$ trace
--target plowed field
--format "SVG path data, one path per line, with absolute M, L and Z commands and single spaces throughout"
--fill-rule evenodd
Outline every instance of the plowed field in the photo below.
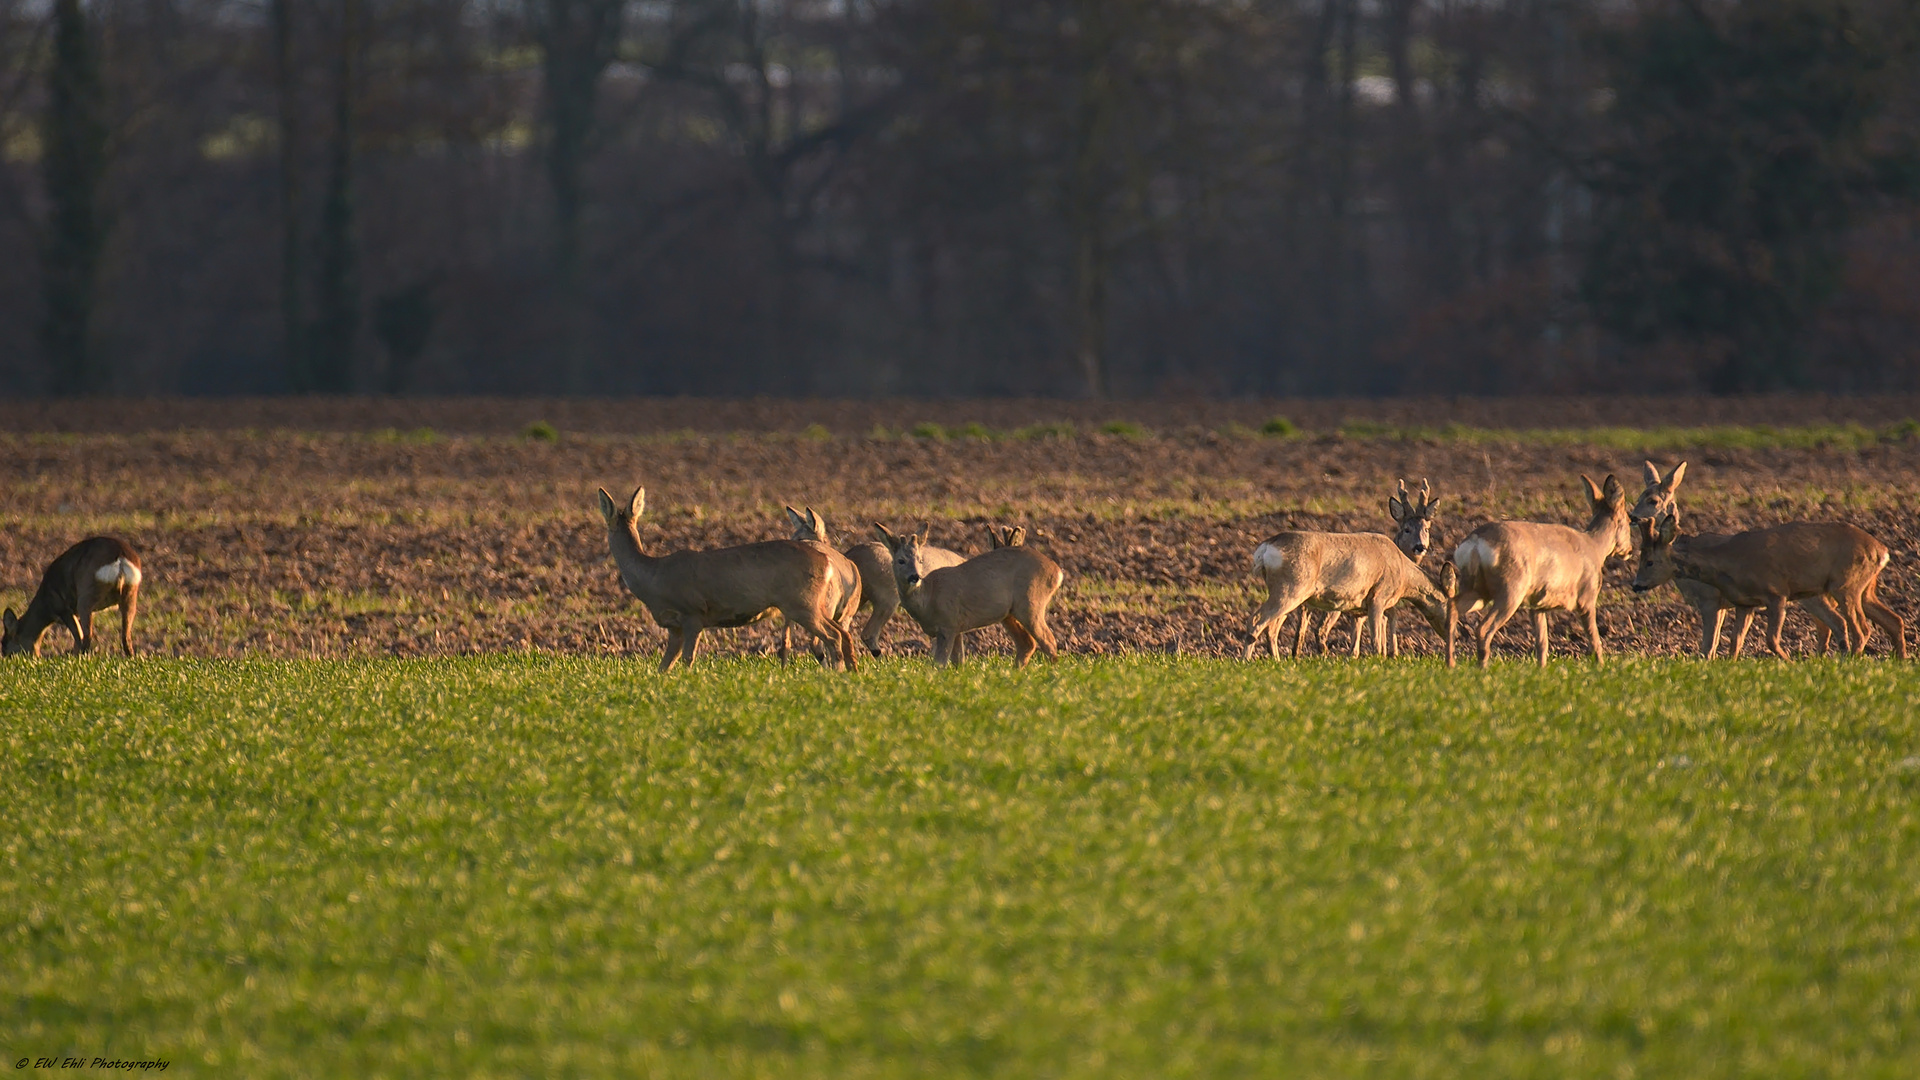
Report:
M 1351 402 L 1118 405 L 1017 402 L 217 402 L 0 406 L 0 597 L 18 609 L 48 561 L 68 544 L 95 531 L 122 534 L 142 553 L 147 574 L 137 646 L 156 654 L 302 656 L 455 654 L 518 649 L 621 655 L 657 652 L 665 637 L 617 584 L 594 503 L 595 487 L 650 492 L 643 539 L 658 551 L 784 536 L 781 505 L 812 505 L 851 543 L 877 519 L 897 529 L 929 522 L 936 543 L 981 550 L 986 523 L 1020 523 L 1069 573 L 1054 619 L 1064 649 L 1236 654 L 1262 593 L 1248 567 L 1252 546 L 1279 528 L 1387 531 L 1384 502 L 1396 478 L 1430 478 L 1443 499 L 1438 541 L 1446 550 L 1477 523 L 1502 516 L 1574 523 L 1584 519 L 1578 476 L 1614 473 L 1636 493 L 1644 452 L 1618 432 L 1568 437 L 1565 428 L 1767 425 L 1751 440 L 1648 436 L 1660 461 L 1692 461 L 1682 499 L 1689 529 L 1735 530 L 1794 519 L 1850 520 L 1895 550 L 1879 593 L 1911 625 L 1919 623 L 1920 441 L 1891 427 L 1871 438 L 1787 439 L 1777 428 L 1851 423 L 1880 429 L 1920 411 L 1911 398 L 1699 401 Z M 1697 621 L 1671 589 L 1635 599 L 1624 588 L 1630 568 L 1614 566 L 1600 625 L 1613 648 L 1651 654 L 1680 654 L 1697 641 Z M 703 648 L 718 653 L 768 650 L 770 630 L 711 634 Z M 924 637 L 901 616 L 889 630 L 892 651 L 924 652 Z M 1422 624 L 1402 631 L 1403 645 L 1431 654 L 1440 644 Z M 1288 438 L 1261 435 L 1257 425 L 1283 413 L 1302 429 Z M 1797 613 L 1788 620 L 1794 647 L 1811 643 L 1813 623 Z M 1502 641 L 1509 656 L 1525 652 L 1530 634 L 1517 624 Z M 1556 623 L 1556 652 L 1584 654 L 1566 624 Z M 552 440 L 523 433 L 537 419 L 558 428 Z M 1006 646 L 996 628 L 980 635 L 985 649 Z

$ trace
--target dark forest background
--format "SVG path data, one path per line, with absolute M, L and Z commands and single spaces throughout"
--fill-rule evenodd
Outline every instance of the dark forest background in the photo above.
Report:
M 1907 0 L 646 0 L 0 0 L 0 390 L 20 394 L 430 393 L 1146 396 L 1920 389 L 1920 16 Z

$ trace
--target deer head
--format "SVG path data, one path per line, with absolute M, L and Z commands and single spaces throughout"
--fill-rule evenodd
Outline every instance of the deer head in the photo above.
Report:
M 1437 502 L 1433 499 L 1429 482 L 1423 478 L 1417 503 L 1409 493 L 1404 480 L 1399 481 L 1397 494 L 1388 498 L 1388 512 L 1398 527 L 1394 536 L 1394 543 L 1417 563 L 1430 548 L 1432 543 L 1432 528 Z

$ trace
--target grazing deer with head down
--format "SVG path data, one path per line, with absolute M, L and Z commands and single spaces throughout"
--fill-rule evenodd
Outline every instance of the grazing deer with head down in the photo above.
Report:
M 74 636 L 76 652 L 89 652 L 93 644 L 93 613 L 118 605 L 121 617 L 121 637 L 125 654 L 131 656 L 131 638 L 142 574 L 139 557 L 127 542 L 114 537 L 96 536 L 78 542 L 53 561 L 45 570 L 38 590 L 19 616 L 10 608 L 5 609 L 0 638 L 0 655 L 39 654 L 43 635 L 52 625 L 62 625 Z
M 1442 638 L 1446 633 L 1452 580 L 1449 572 L 1438 586 L 1385 535 L 1290 531 L 1277 534 L 1255 547 L 1253 565 L 1267 585 L 1269 595 L 1256 614 L 1251 627 L 1251 639 L 1242 657 L 1250 660 L 1263 639 L 1272 658 L 1279 657 L 1278 630 L 1288 615 L 1300 608 L 1344 613 L 1363 610 L 1370 624 L 1377 655 L 1387 653 L 1386 614 L 1404 602 L 1419 611 Z M 1295 637 L 1294 656 L 1299 657 L 1307 631 L 1307 615 L 1303 610 Z
M 1877 577 L 1891 560 L 1888 548 L 1863 530 L 1841 523 L 1790 523 L 1736 534 L 1706 545 L 1693 544 L 1694 538 L 1680 535 L 1674 517 L 1662 514 L 1656 522 L 1642 522 L 1642 557 L 1632 586 L 1636 592 L 1646 592 L 1668 581 L 1690 580 L 1711 589 L 1718 605 L 1742 611 L 1734 653 L 1737 657 L 1756 610 L 1764 607 L 1768 614 L 1768 648 L 1782 660 L 1790 659 L 1780 643 L 1787 602 L 1825 596 L 1838 601 L 1845 645 L 1853 654 L 1864 651 L 1870 634 L 1868 620 L 1888 631 L 1900 658 L 1907 658 L 1903 620 L 1877 600 Z
M 1710 584 L 1676 576 L 1672 583 L 1701 619 L 1702 632 L 1699 655 L 1710 658 L 1718 651 L 1727 610 L 1732 609 L 1740 621 L 1733 644 L 1733 655 L 1740 656 L 1756 610 L 1729 605 Z M 1641 522 L 1653 522 L 1662 517 L 1671 517 L 1678 528 L 1680 520 L 1676 494 L 1689 466 L 1684 461 L 1673 467 L 1664 478 L 1652 461 L 1644 463 L 1645 486 L 1639 499 L 1629 512 L 1630 519 Z M 1823 595 L 1793 601 L 1819 622 L 1820 654 L 1826 654 L 1836 633 L 1845 641 L 1847 632 L 1841 619 Z M 1701 533 L 1689 536 L 1690 548 L 1702 552 L 1731 538 L 1729 534 Z
M 935 665 L 958 665 L 964 658 L 963 634 L 999 622 L 1016 644 L 1015 667 L 1026 665 L 1037 647 L 1051 660 L 1057 659 L 1057 643 L 1046 621 L 1048 605 L 1065 578 L 1060 566 L 1043 554 L 1026 546 L 999 547 L 955 565 L 937 566 L 929 556 L 925 533 L 897 535 L 879 523 L 874 524 L 892 554 L 892 569 L 902 606 L 930 637 Z
M 678 660 L 693 664 L 700 635 L 707 629 L 740 627 L 759 621 L 774 609 L 817 639 L 839 649 L 845 670 L 854 671 L 857 665 L 850 635 L 834 616 L 843 598 L 833 562 L 819 545 L 784 539 L 701 551 L 681 551 L 655 557 L 641 549 L 636 522 L 645 509 L 645 491 L 641 487 L 623 507 L 601 488 L 598 503 L 608 529 L 610 551 L 624 586 L 645 605 L 655 622 L 668 630 L 668 642 L 660 671 L 669 671 Z
M 1417 565 L 1429 549 L 1437 504 L 1428 481 L 1423 478 L 1417 503 L 1409 492 L 1404 479 L 1398 481 L 1397 494 L 1388 497 L 1388 512 L 1396 527 L 1392 537 L 1395 546 Z M 1361 629 L 1367 616 L 1364 609 L 1350 612 L 1328 612 L 1318 634 L 1318 642 L 1322 652 L 1327 652 L 1329 636 L 1339 621 L 1350 616 L 1353 621 L 1352 655 L 1359 656 L 1361 644 Z M 1397 608 L 1390 608 L 1387 615 L 1388 655 L 1399 656 L 1396 620 Z
M 1472 531 L 1452 553 L 1459 585 L 1448 624 L 1448 664 L 1453 667 L 1458 619 L 1484 606 L 1492 608 L 1478 627 L 1477 644 L 1480 666 L 1488 666 L 1494 636 L 1523 607 L 1533 613 L 1538 663 L 1544 668 L 1549 654 L 1548 611 L 1567 610 L 1583 616 L 1596 661 L 1604 663 L 1605 655 L 1597 624 L 1597 606 L 1606 559 L 1633 553 L 1623 487 L 1609 474 L 1604 489 L 1583 475 L 1593 516 L 1584 530 L 1553 524 L 1511 521 L 1487 523 Z
M 843 626 L 850 625 L 853 616 L 862 599 L 862 575 L 856 566 L 847 556 L 831 547 L 825 520 L 808 506 L 804 514 L 790 506 L 785 508 L 796 541 L 818 544 L 829 556 L 840 595 L 834 611 L 834 621 Z M 784 663 L 789 656 L 792 623 L 782 627 L 779 655 Z M 814 641 L 810 649 L 821 662 L 827 662 L 827 654 L 818 641 Z

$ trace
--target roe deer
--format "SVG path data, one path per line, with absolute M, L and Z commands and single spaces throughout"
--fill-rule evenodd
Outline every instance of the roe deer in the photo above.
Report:
M 1633 553 L 1623 487 L 1613 475 L 1607 477 L 1604 489 L 1583 475 L 1593 515 L 1584 530 L 1556 524 L 1510 521 L 1487 523 L 1471 532 L 1452 553 L 1459 586 L 1448 622 L 1448 664 L 1453 667 L 1458 619 L 1485 605 L 1491 608 L 1476 632 L 1479 661 L 1483 668 L 1489 664 L 1493 638 L 1522 607 L 1532 611 L 1538 661 L 1544 668 L 1549 654 L 1548 611 L 1567 610 L 1583 616 L 1596 661 L 1604 664 L 1605 656 L 1597 625 L 1597 606 L 1606 559 Z
M 4 611 L 0 655 L 40 654 L 41 641 L 48 628 L 56 624 L 66 627 L 74 636 L 76 652 L 89 652 L 93 644 L 93 613 L 118 605 L 121 617 L 121 638 L 125 655 L 132 656 L 131 638 L 142 574 L 139 557 L 128 543 L 116 537 L 95 536 L 76 543 L 52 562 L 45 571 L 37 591 L 20 616 L 9 607 Z
M 1706 546 L 1693 543 L 1694 538 L 1679 535 L 1676 519 L 1664 514 L 1655 522 L 1642 522 L 1642 552 L 1633 587 L 1636 592 L 1646 592 L 1670 580 L 1689 580 L 1711 588 L 1719 605 L 1742 611 L 1733 655 L 1738 656 L 1756 609 L 1765 608 L 1768 614 L 1768 647 L 1779 659 L 1789 659 L 1780 641 L 1787 602 L 1825 596 L 1838 601 L 1845 646 L 1856 655 L 1866 649 L 1869 619 L 1892 635 L 1896 654 L 1907 659 L 1903 620 L 1877 600 L 1877 578 L 1890 561 L 1889 548 L 1861 529 L 1842 523 L 1790 523 L 1736 534 Z
M 892 569 L 892 557 L 887 545 L 877 541 L 868 541 L 846 548 L 842 554 L 856 567 L 860 582 L 860 593 L 855 605 L 870 607 L 871 612 L 859 635 L 867 650 L 874 656 L 881 655 L 880 640 L 887 624 L 902 605 Z M 941 547 L 927 545 L 928 558 L 937 566 L 957 565 L 966 560 L 967 556 Z M 799 528 L 796 522 L 795 538 L 800 540 Z
M 1258 545 L 1253 554 L 1254 567 L 1267 584 L 1269 595 L 1255 615 L 1243 659 L 1250 659 L 1264 638 L 1271 657 L 1279 658 L 1278 632 L 1286 617 L 1298 608 L 1333 612 L 1341 616 L 1356 609 L 1364 612 L 1371 625 L 1376 654 L 1387 654 L 1386 622 L 1388 611 L 1405 602 L 1421 612 L 1439 635 L 1445 636 L 1451 578 L 1438 587 L 1387 536 L 1371 533 L 1338 533 L 1291 531 L 1279 533 Z M 1303 610 L 1296 633 L 1293 656 L 1299 657 L 1307 632 L 1307 614 Z M 1356 656 L 1360 636 L 1356 627 Z
M 1430 547 L 1434 515 L 1437 508 L 1429 482 L 1423 478 L 1418 503 L 1414 501 L 1403 479 L 1399 481 L 1397 494 L 1389 496 L 1388 511 L 1396 526 L 1392 542 L 1417 566 Z M 1328 651 L 1328 639 L 1336 624 L 1349 615 L 1353 618 L 1353 638 L 1352 655 L 1359 656 L 1361 642 L 1361 628 L 1366 617 L 1365 610 L 1349 612 L 1328 612 L 1318 635 L 1318 643 L 1323 653 Z M 1388 655 L 1399 656 L 1395 613 L 1398 608 L 1390 608 L 1387 615 Z
M 804 515 L 791 506 L 785 506 L 785 511 L 794 530 L 792 539 L 798 541 L 818 544 L 831 560 L 839 595 L 833 614 L 834 621 L 843 626 L 849 625 L 863 595 L 862 574 L 847 556 L 831 547 L 826 522 L 808 506 Z M 786 661 L 789 655 L 792 623 L 782 627 L 779 654 L 782 661 Z M 815 640 L 810 650 L 823 663 L 827 662 L 827 651 Z
M 929 636 L 935 665 L 958 665 L 964 658 L 963 634 L 999 622 L 1014 641 L 1016 668 L 1027 664 L 1037 646 L 1051 660 L 1057 659 L 1057 643 L 1046 621 L 1048 604 L 1065 579 L 1058 564 L 1035 549 L 1023 546 L 999 547 L 955 565 L 936 566 L 924 533 L 899 536 L 875 522 L 892 555 L 892 570 L 902 605 Z
M 1701 619 L 1700 655 L 1710 659 L 1718 650 L 1727 610 L 1731 607 L 1740 621 L 1740 629 L 1733 643 L 1734 655 L 1740 655 L 1755 609 L 1728 605 L 1710 584 L 1677 576 L 1672 583 Z M 1676 494 L 1689 464 L 1684 461 L 1673 467 L 1663 480 L 1659 470 L 1651 461 L 1644 463 L 1645 488 L 1628 515 L 1635 521 L 1652 522 L 1663 516 L 1672 517 L 1677 527 L 1680 523 Z M 1819 622 L 1820 654 L 1826 655 L 1836 632 L 1845 640 L 1846 632 L 1843 622 L 1823 595 L 1794 601 Z M 1730 534 L 1700 533 L 1689 538 L 1693 549 L 1701 551 L 1730 539 Z
M 599 507 L 607 526 L 610 551 L 624 586 L 646 606 L 653 620 L 669 632 L 661 672 L 669 671 L 678 659 L 693 664 L 700 634 L 708 628 L 734 628 L 761 620 L 773 608 L 820 640 L 838 647 L 846 671 L 857 670 L 850 634 L 833 617 L 842 596 L 833 563 L 819 545 L 783 539 L 701 551 L 679 551 L 656 557 L 647 555 L 640 545 L 636 521 L 644 510 L 646 492 L 640 487 L 623 508 L 603 488 L 599 492 Z

